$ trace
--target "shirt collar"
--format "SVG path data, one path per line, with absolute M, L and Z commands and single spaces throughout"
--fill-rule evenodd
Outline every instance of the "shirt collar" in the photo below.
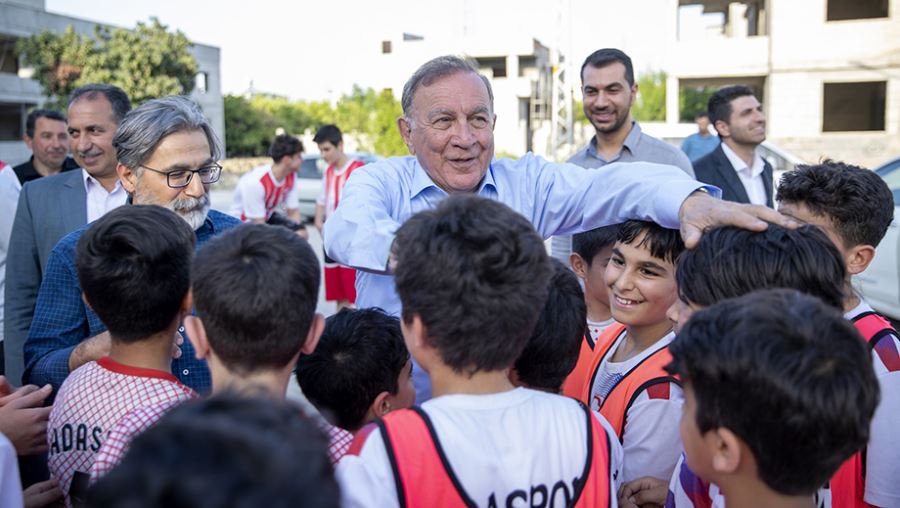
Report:
M 630 131 L 623 142 L 622 150 L 628 149 L 629 153 L 634 154 L 640 141 L 642 135 L 642 131 L 639 125 L 636 121 L 632 121 Z M 591 137 L 588 148 L 589 153 L 593 156 L 598 158 L 602 158 L 597 151 L 596 145 L 597 141 L 596 135 Z M 621 149 L 618 155 L 621 156 Z
M 82 174 L 85 190 L 89 194 L 91 187 L 99 186 L 106 192 L 107 192 L 105 188 L 100 183 L 97 179 L 90 175 L 86 169 L 82 168 Z M 107 193 L 111 194 L 117 191 L 121 188 L 121 181 L 117 180 L 116 185 L 113 190 Z
M 754 151 L 754 158 L 752 167 L 748 167 L 745 161 L 738 156 L 724 141 L 720 145 L 724 153 L 735 170 L 747 176 L 754 178 L 762 174 L 764 167 L 761 157 L 757 151 Z
M 429 188 L 434 188 L 446 194 L 446 192 L 434 183 L 423 166 L 419 164 L 418 159 L 415 159 L 415 165 L 410 190 L 410 196 L 415 197 L 424 191 Z M 495 181 L 492 173 L 493 165 L 493 159 L 480 184 L 477 193 L 480 193 L 485 187 L 490 186 L 496 189 Z

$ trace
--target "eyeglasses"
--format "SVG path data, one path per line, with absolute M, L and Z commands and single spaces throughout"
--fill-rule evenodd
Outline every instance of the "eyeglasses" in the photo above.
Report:
M 162 171 L 143 165 L 141 167 L 166 176 L 167 180 L 167 185 L 171 188 L 183 188 L 189 185 L 195 173 L 199 175 L 200 181 L 204 184 L 210 184 L 218 181 L 222 170 L 222 165 L 215 163 L 193 170 L 184 170 Z

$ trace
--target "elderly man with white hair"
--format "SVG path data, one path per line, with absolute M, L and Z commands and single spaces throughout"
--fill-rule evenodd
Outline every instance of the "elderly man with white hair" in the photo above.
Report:
M 195 230 L 198 247 L 210 238 L 241 223 L 227 214 L 210 209 L 209 186 L 218 180 L 222 168 L 217 162 L 221 154 L 220 144 L 209 122 L 196 103 L 187 98 L 171 96 L 149 101 L 128 113 L 120 125 L 113 140 L 118 162 L 116 170 L 120 181 L 135 205 L 151 204 L 166 207 L 176 212 Z M 58 388 L 69 373 L 84 363 L 101 358 L 109 353 L 110 341 L 108 332 L 97 316 L 83 303 L 74 260 L 75 246 L 86 228 L 81 228 L 64 237 L 55 247 L 48 261 L 45 277 L 38 296 L 34 319 L 25 347 L 25 381 L 39 385 L 50 384 Z M 178 338 L 181 349 L 174 348 L 172 372 L 183 383 L 200 392 L 208 392 L 210 387 L 209 372 L 205 362 L 196 359 L 189 343 Z

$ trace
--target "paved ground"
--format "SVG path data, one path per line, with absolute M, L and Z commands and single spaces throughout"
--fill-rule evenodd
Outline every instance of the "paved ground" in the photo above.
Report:
M 227 188 L 214 188 L 211 192 L 211 202 L 212 208 L 226 213 L 230 210 L 231 200 L 233 189 Z M 313 227 L 308 227 L 309 241 L 317 256 L 321 265 L 323 261 L 322 256 L 323 252 L 322 247 L 322 240 L 317 230 Z M 319 300 L 317 306 L 317 311 L 327 316 L 332 315 L 335 311 L 335 303 L 324 301 L 324 283 L 320 287 Z

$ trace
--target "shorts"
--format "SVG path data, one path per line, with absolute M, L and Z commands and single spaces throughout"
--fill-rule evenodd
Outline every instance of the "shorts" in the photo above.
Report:
M 355 269 L 343 266 L 338 264 L 325 253 L 324 256 L 324 267 L 325 299 L 328 301 L 334 301 L 345 300 L 354 305 L 356 298 L 356 291 L 355 287 L 356 273 Z

